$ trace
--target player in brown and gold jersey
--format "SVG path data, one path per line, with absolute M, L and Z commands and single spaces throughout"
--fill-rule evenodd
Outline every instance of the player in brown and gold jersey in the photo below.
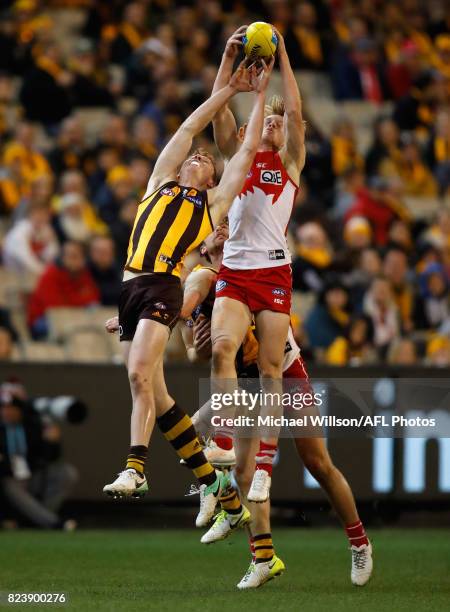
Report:
M 125 469 L 114 482 L 104 487 L 104 492 L 115 497 L 142 495 L 148 490 L 144 469 L 148 446 L 155 421 L 179 455 L 193 471 L 200 483 L 200 511 L 196 521 L 198 527 L 205 525 L 213 515 L 218 495 L 227 485 L 223 476 L 218 476 L 204 456 L 191 420 L 167 392 L 163 370 L 163 356 L 170 332 L 179 317 L 182 304 L 182 294 L 179 275 L 184 257 L 201 243 L 212 231 L 216 223 L 225 217 L 236 195 L 240 192 L 255 155 L 262 131 L 266 90 L 274 60 L 267 67 L 264 63 L 259 73 L 255 66 L 248 68 L 242 62 L 227 84 L 193 112 L 172 137 L 157 160 L 143 200 L 139 206 L 130 240 L 119 306 L 119 332 L 129 379 L 133 403 L 131 419 L 131 446 Z M 217 187 L 214 160 L 205 151 L 199 150 L 187 157 L 194 137 L 205 128 L 222 106 L 239 91 L 255 91 L 256 97 L 243 145 L 227 165 Z

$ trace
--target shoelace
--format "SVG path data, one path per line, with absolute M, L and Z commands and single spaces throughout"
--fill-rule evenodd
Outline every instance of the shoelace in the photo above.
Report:
M 363 551 L 352 551 L 354 563 L 357 569 L 363 569 L 365 565 L 366 559 L 366 550 L 361 550 Z
M 188 493 L 185 494 L 185 496 L 188 496 L 199 495 L 201 491 L 200 492 L 200 488 L 197 485 L 193 484 L 191 484 Z M 202 500 L 201 498 L 201 502 L 202 504 Z

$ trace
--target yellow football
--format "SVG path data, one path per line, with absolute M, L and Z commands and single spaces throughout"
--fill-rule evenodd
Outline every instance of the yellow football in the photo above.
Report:
M 244 51 L 247 57 L 252 60 L 259 58 L 267 58 L 272 56 L 276 51 L 278 40 L 271 24 L 264 22 L 255 22 L 249 25 L 243 38 L 244 47 Z

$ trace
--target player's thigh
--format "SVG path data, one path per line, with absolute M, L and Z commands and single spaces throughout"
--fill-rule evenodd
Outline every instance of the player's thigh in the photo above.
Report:
M 258 312 L 255 318 L 256 326 L 256 332 L 259 345 L 258 365 L 263 373 L 267 368 L 274 367 L 281 367 L 283 360 L 285 348 L 290 321 L 290 317 L 288 314 L 266 310 Z
M 243 341 L 248 328 L 251 323 L 251 314 L 247 305 L 237 300 L 227 297 L 221 297 L 215 299 L 212 316 L 211 325 L 211 338 L 213 346 L 220 340 L 227 340 L 235 346 L 237 351 Z
M 162 357 L 169 337 L 169 330 L 167 326 L 149 319 L 141 319 L 138 324 L 131 344 L 128 356 L 128 373 L 131 380 L 145 376 L 146 382 L 148 382 L 148 376 L 152 380 L 159 361 Z

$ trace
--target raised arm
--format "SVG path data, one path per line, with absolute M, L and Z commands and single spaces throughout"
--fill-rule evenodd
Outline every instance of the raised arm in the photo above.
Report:
M 240 193 L 260 143 L 263 126 L 265 100 L 267 87 L 274 62 L 273 57 L 268 66 L 262 61 L 263 69 L 260 75 L 256 76 L 256 67 L 252 68 L 252 79 L 256 93 L 255 103 L 247 127 L 244 140 L 240 148 L 225 167 L 219 186 L 209 191 L 210 211 L 214 225 L 220 222 L 227 214 L 235 197 Z
M 220 108 L 234 95 L 239 91 L 252 91 L 251 87 L 243 61 L 238 68 L 230 79 L 228 83 L 197 108 L 181 125 L 163 149 L 156 162 L 147 189 L 147 193 L 154 191 L 166 181 L 175 179 L 179 168 L 191 149 L 193 138 L 205 128 Z
M 217 148 L 224 159 L 228 160 L 233 156 L 237 148 L 237 125 L 233 114 L 228 105 L 226 104 L 218 111 L 213 120 L 214 137 Z M 213 87 L 212 93 L 215 93 L 227 84 L 231 76 L 234 62 L 242 45 L 242 38 L 246 30 L 247 26 L 244 25 L 237 29 L 228 40 L 224 51 L 219 69 Z
M 306 153 L 305 148 L 305 125 L 303 121 L 301 95 L 291 66 L 282 35 L 276 30 L 278 38 L 278 56 L 280 69 L 282 80 L 283 94 L 286 118 L 287 122 L 286 127 L 286 142 L 284 147 L 280 150 L 280 155 L 284 165 L 291 179 L 298 183 L 301 172 L 304 166 Z

